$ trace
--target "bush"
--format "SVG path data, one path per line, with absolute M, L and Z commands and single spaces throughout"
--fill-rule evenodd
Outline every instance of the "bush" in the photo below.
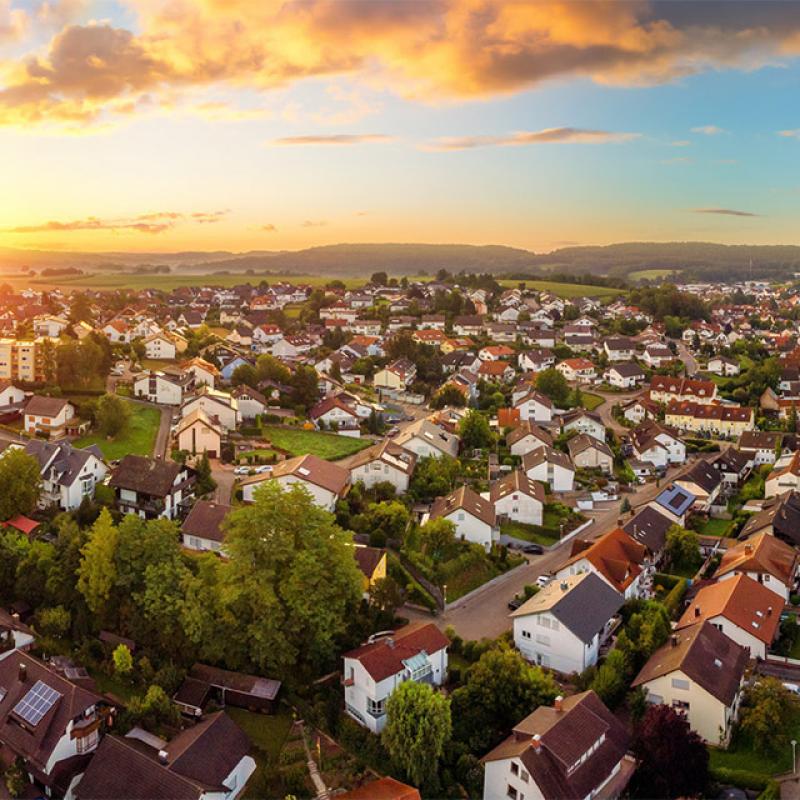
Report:
M 685 578 L 681 578 L 671 590 L 665 598 L 663 602 L 668 614 L 671 618 L 675 616 L 679 609 L 684 595 L 688 588 L 688 582 Z
M 722 767 L 712 767 L 709 771 L 711 779 L 721 784 L 732 785 L 744 789 L 748 789 L 756 791 L 763 791 L 769 782 L 769 778 L 762 774 L 750 771 L 734 769 Z

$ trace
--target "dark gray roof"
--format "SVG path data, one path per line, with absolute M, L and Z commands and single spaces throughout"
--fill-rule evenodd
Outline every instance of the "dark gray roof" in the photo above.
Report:
M 48 471 L 47 479 L 66 487 L 72 485 L 91 456 L 95 457 L 102 461 L 104 457 L 96 445 L 83 449 L 76 448 L 65 442 L 55 443 L 34 439 L 28 442 L 25 447 L 25 453 L 37 459 L 41 472 Z
M 635 540 L 647 547 L 650 552 L 655 553 L 661 552 L 665 546 L 667 532 L 672 525 L 673 521 L 650 506 L 647 506 L 635 515 L 627 524 L 623 526 L 623 530 Z

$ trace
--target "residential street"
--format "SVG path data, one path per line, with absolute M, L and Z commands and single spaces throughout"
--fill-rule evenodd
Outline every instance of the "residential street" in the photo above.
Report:
M 698 364 L 695 358 L 681 340 L 674 340 L 677 346 L 678 354 L 685 367 L 685 373 L 687 377 L 693 377 L 698 371 Z

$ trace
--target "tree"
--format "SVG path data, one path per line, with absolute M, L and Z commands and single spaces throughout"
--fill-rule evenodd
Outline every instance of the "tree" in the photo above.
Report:
M 382 734 L 382 740 L 393 761 L 415 786 L 436 786 L 439 761 L 451 736 L 451 723 L 450 704 L 447 698 L 427 684 L 406 680 L 389 697 L 386 705 L 387 721 Z
M 539 373 L 536 380 L 536 388 L 543 394 L 551 399 L 556 405 L 563 406 L 566 402 L 568 398 L 570 389 L 566 379 L 559 371 L 554 368 L 548 368 Z
M 372 274 L 370 280 L 371 283 L 377 286 L 386 286 L 388 279 L 387 273 L 384 271 L 380 271 Z
M 217 484 L 212 475 L 211 467 L 207 452 L 203 452 L 202 457 L 195 462 L 196 480 L 195 488 L 197 495 L 201 496 L 207 494 L 215 489 Z
M 129 702 L 125 713 L 130 723 L 140 725 L 148 730 L 156 729 L 162 725 L 176 725 L 180 719 L 180 711 L 172 702 L 167 694 L 161 686 L 153 684 L 148 689 L 144 697 L 138 696 L 132 697 Z
M 49 608 L 43 608 L 38 611 L 36 616 L 37 620 L 37 628 L 43 635 L 57 639 L 61 638 L 69 631 L 71 624 L 71 615 L 69 611 L 61 605 Z
M 651 705 L 634 732 L 632 751 L 638 762 L 638 767 L 631 783 L 630 790 L 634 797 L 651 798 L 656 797 L 665 799 L 703 796 L 708 780 L 709 753 L 702 739 L 692 730 L 686 717 L 666 705 Z
M 598 670 L 592 683 L 591 687 L 604 703 L 612 708 L 616 707 L 624 697 L 627 686 L 627 675 L 629 671 L 624 653 L 619 649 L 613 649 L 608 655 L 605 661 Z
M 125 644 L 121 643 L 113 650 L 112 657 L 116 674 L 123 677 L 129 675 L 133 668 L 133 659 L 129 648 Z
M 418 460 L 417 464 L 410 483 L 409 492 L 415 500 L 430 500 L 436 497 L 448 494 L 452 489 L 460 470 L 459 461 L 444 455 L 443 457 L 428 457 Z
M 448 406 L 455 407 L 462 407 L 466 405 L 466 399 L 463 393 L 452 383 L 448 383 L 435 394 L 430 404 L 432 409 L 440 409 Z
M 702 561 L 698 535 L 693 531 L 685 529 L 679 525 L 673 524 L 667 532 L 665 552 L 672 568 L 678 570 L 690 570 L 699 568 Z
M 393 501 L 372 504 L 362 513 L 355 516 L 352 520 L 352 527 L 356 532 L 370 535 L 370 545 L 381 547 L 385 545 L 387 540 L 402 540 L 410 520 L 410 515 L 405 505 L 397 500 Z
M 91 611 L 97 615 L 101 615 L 111 598 L 118 577 L 116 561 L 119 532 L 112 519 L 108 509 L 104 507 L 90 531 L 88 540 L 81 551 L 82 557 L 78 572 L 78 588 Z
M 131 413 L 129 404 L 124 400 L 116 395 L 110 394 L 104 394 L 98 402 L 95 414 L 97 428 L 105 437 L 114 438 L 127 429 L 130 419 Z
M 291 378 L 290 383 L 293 388 L 293 396 L 296 403 L 307 410 L 317 403 L 319 399 L 319 392 L 318 375 L 313 367 L 305 365 L 298 365 L 295 371 Z
M 226 610 L 236 622 L 232 626 L 231 640 L 241 637 L 247 658 L 254 665 L 282 676 L 298 676 L 298 671 L 332 666 L 337 652 L 337 639 L 345 630 L 360 601 L 363 577 L 356 565 L 351 536 L 335 524 L 332 515 L 317 506 L 306 489 L 296 484 L 285 492 L 276 482 L 268 481 L 255 492 L 253 504 L 234 510 L 228 517 L 226 527 L 226 553 L 229 560 L 223 565 L 222 588 Z
M 445 555 L 452 547 L 456 540 L 456 527 L 452 521 L 442 518 L 428 520 L 419 530 L 419 540 L 422 551 L 435 562 L 444 559 Z
M 259 356 L 256 362 L 256 369 L 259 382 L 266 380 L 270 380 L 287 385 L 291 377 L 291 372 L 279 359 L 269 354 L 264 354 Z
M 258 384 L 258 378 L 256 369 L 251 364 L 242 364 L 233 371 L 231 378 L 231 383 L 233 386 L 246 385 L 252 388 L 257 388 Z
M 741 709 L 740 732 L 748 737 L 757 751 L 764 755 L 772 754 L 788 748 L 790 735 L 792 728 L 791 721 L 797 714 L 800 703 L 795 695 L 785 688 L 778 679 L 771 677 L 760 677 L 757 682 L 747 689 Z
M 487 417 L 483 414 L 476 410 L 471 410 L 462 419 L 459 426 L 459 431 L 462 444 L 465 450 L 480 449 L 490 448 L 494 442 L 494 436 L 491 430 Z
M 81 292 L 73 294 L 70 306 L 69 319 L 72 322 L 78 322 L 83 321 L 91 323 L 93 319 L 92 309 L 90 300 L 86 294 Z
M 472 752 L 483 753 L 501 741 L 518 722 L 542 704 L 550 704 L 560 691 L 553 678 L 539 667 L 528 664 L 516 650 L 506 649 L 493 649 L 486 652 L 468 671 L 464 685 L 456 689 L 451 696 L 454 725 L 454 739 L 465 744 Z
M 0 521 L 5 521 L 17 515 L 30 515 L 36 507 L 41 493 L 41 476 L 39 462 L 20 448 L 8 448 L 0 457 Z
M 392 577 L 388 576 L 387 577 L 377 580 L 370 590 L 369 595 L 370 604 L 375 608 L 382 612 L 392 615 L 404 603 L 404 594 L 401 586 Z

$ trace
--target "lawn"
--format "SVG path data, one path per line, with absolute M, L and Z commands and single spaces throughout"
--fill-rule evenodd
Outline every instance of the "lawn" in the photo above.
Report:
M 586 393 L 582 392 L 582 407 L 589 411 L 593 411 L 605 402 L 605 398 L 593 393 Z
M 124 680 L 115 675 L 111 676 L 99 669 L 90 671 L 91 676 L 94 680 L 100 692 L 114 695 L 126 703 L 134 696 L 141 692 L 130 681 Z
M 371 445 L 372 441 L 329 433 L 276 426 L 264 426 L 263 431 L 264 436 L 269 439 L 272 445 L 286 451 L 293 456 L 308 454 L 312 454 L 327 460 L 337 460 L 358 452 Z
M 549 546 L 559 541 L 558 528 L 553 529 L 535 525 L 511 521 L 501 523 L 501 534 L 509 536 L 545 546 Z
M 702 535 L 711 536 L 725 536 L 729 530 L 732 524 L 732 520 L 720 519 L 715 519 L 711 518 L 705 522 L 701 528 L 697 531 Z
M 680 274 L 681 270 L 663 269 L 648 269 L 644 270 L 636 270 L 627 274 L 626 278 L 631 281 L 644 280 L 654 280 L 671 276 L 674 274 Z
M 226 707 L 226 712 L 242 729 L 248 736 L 256 749 L 272 760 L 277 759 L 286 740 L 293 721 L 288 711 L 282 709 L 276 714 L 270 715 L 255 713 L 240 708 Z
M 279 455 L 277 451 L 267 448 L 248 450 L 237 454 L 237 460 L 241 463 L 246 462 L 250 459 L 261 460 L 276 460 Z
M 627 294 L 624 290 L 603 286 L 587 284 L 583 285 L 543 280 L 534 280 L 526 279 L 522 281 L 510 279 L 502 279 L 497 282 L 502 286 L 515 288 L 520 282 L 524 283 L 527 289 L 538 291 L 548 291 L 562 298 L 589 297 L 611 297 Z
M 97 433 L 92 434 L 82 437 L 74 442 L 75 447 L 87 447 L 91 445 L 97 445 L 107 460 L 114 460 L 119 459 L 128 454 L 152 456 L 161 417 L 159 409 L 132 402 L 128 402 L 131 412 L 130 421 L 125 431 L 114 439 L 110 440 Z

